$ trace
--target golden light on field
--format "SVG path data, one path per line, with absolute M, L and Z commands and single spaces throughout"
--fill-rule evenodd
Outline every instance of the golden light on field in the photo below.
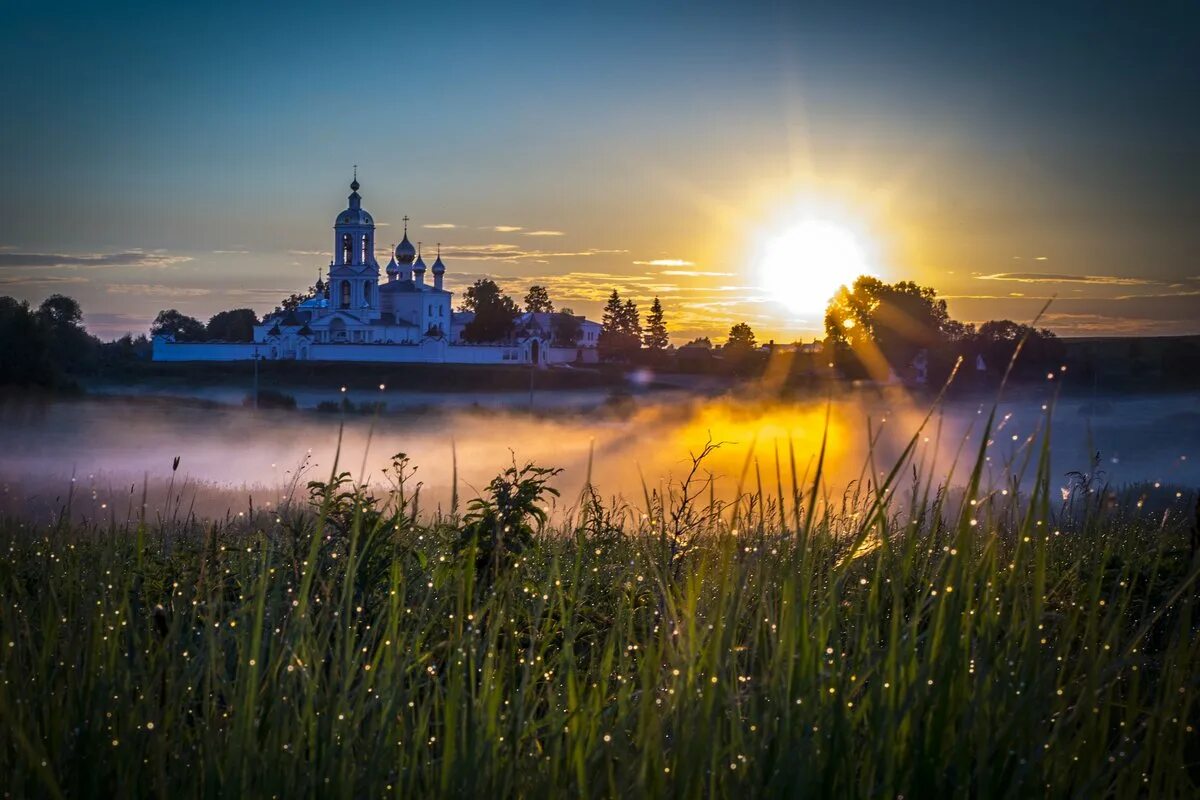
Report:
M 758 268 L 760 285 L 776 300 L 796 316 L 817 317 L 822 315 L 828 302 L 842 285 L 847 285 L 860 275 L 873 273 L 862 241 L 847 227 L 827 220 L 807 219 L 796 224 L 766 242 Z

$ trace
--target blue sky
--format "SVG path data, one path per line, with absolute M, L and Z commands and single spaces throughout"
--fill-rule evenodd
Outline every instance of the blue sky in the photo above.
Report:
M 879 274 L 934 284 L 961 318 L 1028 317 L 1053 294 L 1050 323 L 1065 333 L 1198 332 L 1200 170 L 1200 14 L 1192 3 L 1160 3 L 1150 11 L 1123 4 L 1006 5 L 992 10 L 952 4 L 667 3 L 663 4 L 286 4 L 275 11 L 245 3 L 16 3 L 0 9 L 0 176 L 0 291 L 35 301 L 56 290 L 76 296 L 102 336 L 143 329 L 159 308 L 173 306 L 202 317 L 235 305 L 267 311 L 286 293 L 308 285 L 329 256 L 331 219 L 344 206 L 351 166 L 358 163 L 364 203 L 381 223 L 380 243 L 399 239 L 400 216 L 412 216 L 414 239 L 443 242 L 452 289 L 487 274 L 518 295 L 533 281 L 547 283 L 561 304 L 591 313 L 614 286 L 644 303 L 661 294 L 678 338 L 722 332 L 744 319 L 768 337 L 812 336 L 820 320 L 793 316 L 763 291 L 754 269 L 764 240 L 795 217 L 815 214 L 844 221 L 868 240 Z

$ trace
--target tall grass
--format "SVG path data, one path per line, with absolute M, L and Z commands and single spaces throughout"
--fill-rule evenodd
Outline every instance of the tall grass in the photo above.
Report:
M 1193 521 L 1185 498 L 1150 511 L 1145 497 L 1079 482 L 1064 500 L 1049 472 L 1048 433 L 1011 474 L 987 481 L 989 421 L 954 490 L 910 449 L 883 473 L 872 460 L 845 494 L 824 485 L 820 457 L 807 481 L 782 479 L 797 455 L 777 452 L 767 475 L 749 458 L 737 502 L 718 503 L 698 452 L 694 469 L 679 484 L 648 489 L 636 508 L 584 491 L 572 510 L 548 524 L 536 511 L 548 498 L 521 482 L 549 475 L 512 470 L 491 486 L 470 516 L 420 514 L 406 460 L 394 462 L 394 489 L 375 498 L 342 475 L 314 487 L 313 505 L 221 523 L 168 519 L 127 525 L 62 523 L 38 530 L 8 519 L 0 529 L 0 773 L 11 796 L 636 796 L 1193 797 L 1199 786 L 1197 560 L 1188 545 Z

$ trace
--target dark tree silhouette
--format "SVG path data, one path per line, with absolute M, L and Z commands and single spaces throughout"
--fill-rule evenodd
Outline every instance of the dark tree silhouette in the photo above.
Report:
M 650 312 L 647 317 L 643 340 L 647 349 L 655 352 L 664 350 L 669 343 L 662 306 L 659 297 L 654 297 Z
M 164 335 L 174 335 L 176 342 L 189 342 L 204 341 L 207 336 L 206 327 L 198 320 L 184 314 L 175 309 L 161 310 L 150 327 L 151 336 Z
M 514 322 L 519 310 L 512 298 L 503 294 L 496 283 L 487 279 L 480 279 L 467 289 L 460 310 L 475 312 L 474 319 L 466 325 L 463 331 L 463 340 L 474 343 L 495 342 L 504 341 L 510 337 L 514 328 Z
M 210 319 L 207 325 L 206 331 L 208 340 L 237 341 L 247 342 L 253 340 L 254 327 L 259 320 L 251 309 L 243 308 L 219 312 Z
M 545 287 L 538 285 L 533 285 L 529 290 L 524 299 L 525 307 L 525 311 L 531 313 L 554 312 L 553 304 Z

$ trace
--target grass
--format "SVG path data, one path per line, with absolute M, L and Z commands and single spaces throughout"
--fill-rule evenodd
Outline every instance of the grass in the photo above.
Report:
M 964 458 L 952 491 L 908 450 L 880 482 L 860 482 L 836 494 L 822 480 L 820 459 L 810 481 L 783 481 L 780 465 L 767 479 L 748 461 L 737 503 L 718 502 L 699 452 L 691 475 L 630 505 L 604 501 L 589 487 L 550 521 L 543 517 L 551 471 L 513 468 L 497 478 L 468 510 L 422 515 L 407 460 L 394 461 L 391 491 L 371 493 L 335 473 L 285 510 L 216 522 L 174 517 L 29 526 L 15 519 L 0 523 L 0 768 L 10 796 L 581 796 L 1184 797 L 1200 790 L 1198 593 L 1191 496 L 1157 501 L 1135 490 L 1115 492 L 1080 474 L 1064 498 L 1048 472 L 1048 432 L 1007 479 L 985 486 L 986 443 Z

